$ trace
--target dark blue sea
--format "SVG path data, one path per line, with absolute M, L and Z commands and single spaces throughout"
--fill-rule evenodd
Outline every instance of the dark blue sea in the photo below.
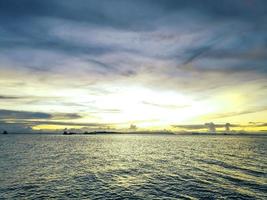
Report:
M 263 199 L 267 200 L 267 136 L 232 136 L 228 135 L 222 136 L 194 135 L 187 136 L 167 135 L 72 135 L 31 135 L 9 134 L 0 136 L 0 199 L 138 199 Z

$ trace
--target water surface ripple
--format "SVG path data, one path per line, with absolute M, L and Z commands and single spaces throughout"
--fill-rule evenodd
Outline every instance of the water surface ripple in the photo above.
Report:
M 0 135 L 0 199 L 267 199 L 267 160 L 266 156 L 267 150 L 267 136 L 191 136 L 151 135 L 77 135 L 73 136 L 55 135 L 18 135 Z

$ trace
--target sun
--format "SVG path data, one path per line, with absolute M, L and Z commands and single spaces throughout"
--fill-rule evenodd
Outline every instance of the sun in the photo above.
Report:
M 154 90 L 142 87 L 127 87 L 119 86 L 120 90 L 116 93 L 108 94 L 103 97 L 99 97 L 96 101 L 95 106 L 100 107 L 103 109 L 115 109 L 119 112 L 111 113 L 107 113 L 104 115 L 99 115 L 100 121 L 121 124 L 121 126 L 125 126 L 125 124 L 133 123 L 138 124 L 138 127 L 150 128 L 170 125 L 170 124 L 183 122 L 201 115 L 209 113 L 214 111 L 214 107 L 210 105 L 206 102 L 195 101 L 193 97 L 187 96 L 177 92 L 169 91 Z

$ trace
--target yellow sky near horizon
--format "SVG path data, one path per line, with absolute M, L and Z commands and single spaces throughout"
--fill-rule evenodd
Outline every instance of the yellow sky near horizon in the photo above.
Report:
M 8 85 L 12 85 L 12 81 L 5 80 L 1 87 L 6 96 L 15 97 L 5 101 L 2 100 L 1 109 L 25 112 L 34 112 L 49 113 L 53 117 L 33 119 L 39 123 L 33 123 L 32 130 L 61 130 L 65 128 L 72 129 L 104 129 L 127 130 L 132 123 L 137 126 L 139 130 L 169 130 L 174 131 L 195 130 L 188 128 L 174 128 L 174 125 L 193 124 L 204 124 L 208 122 L 213 122 L 217 124 L 231 123 L 241 125 L 237 127 L 231 127 L 231 130 L 236 130 L 259 131 L 263 130 L 267 127 L 250 126 L 248 122 L 265 122 L 265 116 L 267 116 L 267 108 L 259 102 L 255 103 L 262 93 L 257 90 L 260 86 L 254 83 L 250 83 L 234 87 L 219 88 L 211 94 L 201 93 L 191 93 L 192 95 L 180 92 L 176 90 L 160 89 L 150 88 L 140 85 L 127 84 L 114 82 L 114 83 L 96 85 L 92 88 L 79 88 L 67 87 L 61 83 L 53 87 L 48 84 L 37 83 L 34 85 L 28 84 L 16 86 L 13 91 L 8 89 Z M 72 115 L 77 114 L 73 117 L 66 117 L 63 115 Z M 16 117 L 14 114 L 11 120 L 16 121 Z M 26 117 L 25 121 L 32 121 L 32 119 Z M 96 123 L 92 128 L 89 123 Z M 253 92 L 253 96 L 248 95 L 249 92 Z M 225 128 L 219 128 L 216 130 L 222 130 Z M 208 130 L 206 128 L 198 130 Z
M 35 12 L 31 6 L 15 6 L 18 12 L 14 13 L 13 5 L 8 5 L 1 13 L 0 38 L 0 129 L 23 132 L 45 130 L 78 129 L 82 131 L 91 130 L 130 130 L 131 125 L 139 130 L 156 130 L 189 131 L 208 130 L 204 124 L 214 122 L 219 130 L 223 130 L 222 124 L 230 123 L 233 130 L 263 131 L 267 122 L 267 77 L 266 12 L 262 12 L 265 4 L 261 2 L 248 7 L 239 1 L 230 10 L 227 4 L 210 1 L 206 6 L 201 3 L 171 3 L 167 1 L 154 2 L 146 1 L 108 2 L 89 1 L 81 4 L 77 2 L 67 3 L 63 1 L 57 3 L 56 12 L 50 13 L 48 4 L 36 4 L 42 12 Z

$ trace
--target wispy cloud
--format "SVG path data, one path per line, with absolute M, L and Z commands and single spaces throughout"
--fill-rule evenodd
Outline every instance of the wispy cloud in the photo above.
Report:
M 229 117 L 255 113 L 264 110 L 266 92 L 265 88 L 266 84 L 267 69 L 266 64 L 267 58 L 267 34 L 266 15 L 267 3 L 263 0 L 252 1 L 236 0 L 207 0 L 203 1 L 187 0 L 160 0 L 154 1 L 150 0 L 70 1 L 51 0 L 43 1 L 20 1 L 10 0 L 0 2 L 0 83 L 1 119 L 13 118 L 30 120 L 36 118 L 54 120 L 78 120 L 90 116 L 92 121 L 97 119 L 104 123 L 105 115 L 112 115 L 116 120 L 119 114 L 123 120 L 125 113 L 132 113 L 131 107 L 143 106 L 152 110 L 159 108 L 171 110 L 180 110 L 192 108 L 192 101 L 188 104 L 172 103 L 163 103 L 160 98 L 153 100 L 141 98 L 144 94 L 139 95 L 135 105 L 125 107 L 126 101 L 117 106 L 118 97 L 115 102 L 107 102 L 107 98 L 131 93 L 132 88 L 145 88 L 161 94 L 167 91 L 186 96 L 190 99 L 196 99 L 194 105 L 212 99 L 223 91 L 238 91 L 242 93 L 254 93 L 247 96 L 248 102 L 245 107 L 231 110 L 220 109 L 216 112 L 208 115 L 212 118 L 221 119 Z M 238 89 L 243 85 L 253 85 L 245 91 Z M 21 107 L 24 111 L 18 111 Z
M 142 103 L 146 105 L 148 105 L 162 108 L 171 109 L 181 109 L 186 108 L 192 106 L 190 105 L 179 105 L 163 104 L 159 104 L 151 102 L 143 101 Z
M 47 119 L 52 118 L 52 115 L 50 114 L 38 112 L 27 112 L 21 111 L 5 110 L 0 110 L 0 119 L 6 119 L 4 120 L 15 119 Z
M 262 112 L 267 110 L 267 106 L 257 106 L 255 107 L 241 111 L 237 112 L 230 112 L 224 113 L 224 112 L 217 114 L 212 114 L 207 116 L 206 118 L 209 119 L 221 119 L 231 117 L 243 115 L 256 113 L 258 112 Z
M 205 124 L 189 124 L 181 125 L 183 124 L 177 125 L 172 125 L 172 127 L 179 131 L 179 130 L 190 131 L 207 131 L 210 127 L 209 128 L 209 123 Z M 248 128 L 254 128 L 259 126 L 257 126 L 246 124 L 235 124 L 227 123 L 227 122 L 225 123 L 215 123 L 214 126 L 216 129 L 218 128 L 222 130 L 225 130 L 227 124 L 227 127 L 231 128 L 236 129 L 242 130 Z
M 51 119 L 55 120 L 70 119 L 75 119 L 80 118 L 82 117 L 78 114 L 74 113 L 55 113 L 49 114 L 51 113 L 37 112 L 22 111 L 6 110 L 0 110 L 0 119 L 7 120 L 27 119 Z
M 0 96 L 0 100 L 8 100 L 19 99 L 23 99 L 24 97 L 13 96 L 1 95 Z

